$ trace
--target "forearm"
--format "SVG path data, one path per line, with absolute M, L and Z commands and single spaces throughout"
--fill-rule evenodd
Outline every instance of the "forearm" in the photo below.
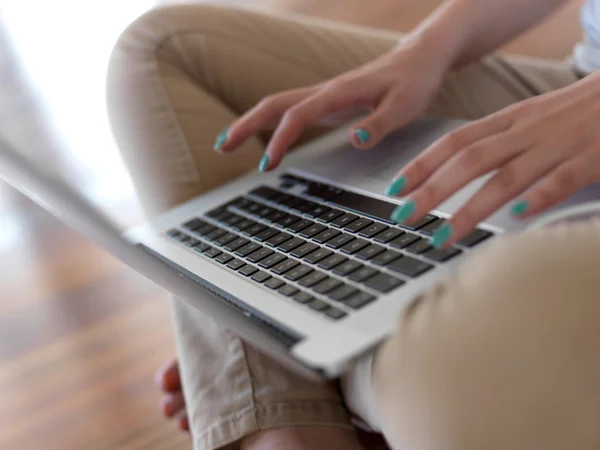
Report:
M 441 58 L 448 68 L 455 68 L 476 60 L 519 35 L 554 12 L 559 7 L 569 0 L 448 0 L 413 31 L 410 37 L 435 53 L 437 58 Z

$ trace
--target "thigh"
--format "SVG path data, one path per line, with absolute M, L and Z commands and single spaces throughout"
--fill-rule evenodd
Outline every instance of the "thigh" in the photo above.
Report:
M 398 334 L 383 346 L 376 358 L 374 380 L 382 427 L 394 448 L 454 450 L 486 449 L 541 450 L 565 449 L 590 450 L 600 448 L 600 300 L 600 280 L 597 275 L 599 265 L 600 221 L 559 226 L 524 233 L 518 236 L 496 241 L 464 264 L 457 275 L 416 300 L 402 316 Z

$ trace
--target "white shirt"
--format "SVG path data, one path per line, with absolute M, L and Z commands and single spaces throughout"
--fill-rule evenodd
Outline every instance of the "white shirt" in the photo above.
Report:
M 600 69 L 600 0 L 587 0 L 581 11 L 581 20 L 584 33 L 584 40 L 576 46 L 574 54 L 575 63 L 582 72 L 588 74 L 596 70 Z

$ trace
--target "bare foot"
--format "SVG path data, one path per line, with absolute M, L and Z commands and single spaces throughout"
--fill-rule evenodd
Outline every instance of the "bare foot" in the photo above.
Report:
M 177 420 L 178 427 L 185 431 L 189 431 L 189 425 L 187 417 L 185 414 L 185 400 L 183 394 L 177 360 L 172 360 L 159 369 L 156 374 L 156 382 L 158 386 L 164 394 L 160 401 L 159 407 L 163 415 L 168 418 Z

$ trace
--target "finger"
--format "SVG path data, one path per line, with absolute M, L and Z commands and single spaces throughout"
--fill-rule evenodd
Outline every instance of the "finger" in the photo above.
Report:
M 161 410 L 164 416 L 169 418 L 174 417 L 178 413 L 184 409 L 185 405 L 185 400 L 182 392 L 181 391 L 175 394 L 170 394 L 164 397 L 161 401 Z
M 363 149 L 371 149 L 384 139 L 396 126 L 399 121 L 400 110 L 399 105 L 399 101 L 396 96 L 388 95 L 371 114 L 361 120 L 350 128 L 349 133 L 349 138 L 355 147 Z
M 516 158 L 501 169 L 489 180 L 483 186 L 466 204 L 462 206 L 450 220 L 444 230 L 434 233 L 433 240 L 438 246 L 447 247 L 463 237 L 471 231 L 482 221 L 497 211 L 509 201 L 519 195 L 564 161 L 566 157 L 561 153 L 549 153 L 546 148 L 539 148 L 531 150 Z M 552 159 L 548 158 L 549 155 L 555 155 Z
M 287 151 L 309 125 L 317 123 L 332 112 L 341 111 L 356 105 L 359 100 L 355 89 L 348 89 L 345 84 L 340 83 L 335 87 L 318 91 L 308 98 L 285 112 L 280 123 L 272 137 L 261 163 L 267 163 L 260 169 L 271 170 L 278 166 Z
M 388 195 L 405 195 L 413 191 L 423 183 L 443 164 L 455 154 L 481 140 L 506 131 L 511 127 L 512 121 L 508 115 L 496 115 L 466 125 L 446 135 L 434 143 L 398 173 L 394 178 L 387 191 Z
M 226 130 L 226 139 L 222 141 L 220 147 L 215 149 L 225 152 L 233 151 L 249 138 L 264 130 L 275 128 L 284 112 L 296 104 L 307 98 L 317 90 L 316 86 L 306 88 L 302 88 L 288 91 L 265 98 L 239 118 Z
M 525 219 L 534 216 L 563 201 L 576 192 L 591 182 L 590 169 L 596 167 L 600 164 L 599 158 L 591 155 L 585 154 L 567 161 L 559 166 L 515 203 L 512 207 L 512 214 L 520 218 Z
M 187 417 L 184 417 L 180 419 L 178 424 L 179 428 L 183 431 L 189 431 L 189 421 Z
M 158 370 L 155 376 L 156 384 L 160 388 L 165 392 L 175 392 L 181 390 L 181 382 L 177 360 L 172 360 L 166 364 Z
M 477 142 L 450 157 L 449 161 L 444 164 L 437 170 L 411 194 L 410 199 L 413 203 L 414 209 L 410 217 L 406 219 L 405 223 L 410 224 L 420 220 L 433 209 L 448 199 L 472 181 L 503 166 L 528 149 L 518 146 L 518 137 L 514 137 L 508 133 L 500 133 Z

